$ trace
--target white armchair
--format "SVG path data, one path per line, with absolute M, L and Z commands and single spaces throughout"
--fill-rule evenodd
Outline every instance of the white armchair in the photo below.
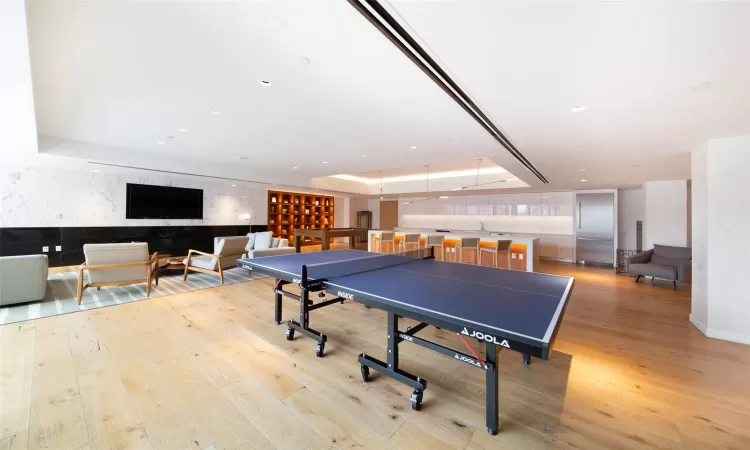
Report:
M 187 258 L 183 261 L 185 265 L 184 280 L 187 280 L 189 271 L 193 271 L 218 275 L 223 285 L 224 281 L 223 271 L 235 267 L 237 259 L 246 254 L 246 246 L 248 242 L 248 236 L 233 236 L 231 237 L 216 237 L 214 240 L 214 250 L 213 254 L 191 249 L 188 254 Z
M 150 296 L 151 285 L 152 279 L 156 278 L 156 282 L 158 286 L 158 253 L 156 252 L 149 258 L 148 243 L 85 244 L 83 248 L 86 261 L 79 267 L 77 301 L 80 305 L 83 291 L 89 287 L 95 287 L 99 289 L 106 286 L 119 286 L 131 284 L 146 283 L 147 296 Z M 84 271 L 88 271 L 88 281 L 84 284 Z
M 0 257 L 0 306 L 42 300 L 46 293 L 48 273 L 48 260 L 47 255 L 25 255 L 17 256 Z

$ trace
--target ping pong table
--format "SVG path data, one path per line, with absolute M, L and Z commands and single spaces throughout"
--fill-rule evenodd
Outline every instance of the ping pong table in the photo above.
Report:
M 498 381 L 497 354 L 502 347 L 522 353 L 524 363 L 529 364 L 531 356 L 547 360 L 574 284 L 571 277 L 517 271 L 439 261 L 435 260 L 431 248 L 397 254 L 384 254 L 353 250 L 336 250 L 312 253 L 302 253 L 238 260 L 237 265 L 275 278 L 275 322 L 280 325 L 282 297 L 289 297 L 300 303 L 299 320 L 289 320 L 285 338 L 292 341 L 296 331 L 317 341 L 316 356 L 323 357 L 327 335 L 310 327 L 310 311 L 349 300 L 387 312 L 387 357 L 385 362 L 363 353 L 358 356 L 363 381 L 368 382 L 370 368 L 391 377 L 413 388 L 410 400 L 413 409 L 420 410 L 427 381 L 399 368 L 399 344 L 405 341 L 418 345 L 486 371 L 486 423 L 488 432 L 494 436 L 498 428 Z M 428 325 L 455 332 L 468 348 L 469 354 L 421 338 L 416 335 Z M 467 338 L 481 341 L 486 345 L 485 359 L 481 358 L 467 342 Z M 398 318 L 414 319 L 420 323 L 406 330 L 399 330 Z M 334 299 L 324 299 L 316 303 L 310 298 L 313 293 L 334 295 Z M 282 287 L 291 283 L 299 285 L 300 295 L 286 291 Z

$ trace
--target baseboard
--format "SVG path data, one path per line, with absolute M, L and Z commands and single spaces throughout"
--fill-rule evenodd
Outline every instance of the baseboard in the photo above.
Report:
M 717 339 L 750 345 L 750 335 L 743 335 L 743 334 L 727 332 L 711 329 L 701 322 L 691 313 L 689 319 L 692 324 L 707 337 Z
M 545 257 L 541 256 L 540 258 L 541 260 L 558 262 L 573 263 L 573 260 L 569 258 L 559 258 Z
M 707 336 L 708 336 L 707 328 L 706 324 L 703 323 L 697 319 L 695 315 L 691 313 L 689 316 L 689 321 L 702 333 Z

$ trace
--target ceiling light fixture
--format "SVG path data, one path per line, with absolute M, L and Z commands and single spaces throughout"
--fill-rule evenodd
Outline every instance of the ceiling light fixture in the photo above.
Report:
M 453 178 L 474 176 L 476 173 L 476 169 L 468 169 L 466 170 L 461 170 L 441 172 L 436 172 L 430 173 L 430 178 L 435 179 Z M 420 181 L 425 179 L 425 173 L 418 173 L 418 174 L 381 178 L 380 182 L 385 183 L 391 183 L 411 181 Z M 369 178 L 346 174 L 339 174 L 337 175 L 332 175 L 330 177 L 372 185 L 379 183 L 379 178 Z M 496 166 L 480 169 L 480 175 L 503 174 L 508 172 L 501 167 Z
M 417 147 L 416 146 L 412 146 L 409 148 L 413 149 L 417 149 Z
M 240 196 L 243 198 L 247 198 L 249 196 L 245 195 Z
M 99 170 L 94 169 L 93 172 L 94 173 L 99 173 Z
M 240 160 L 246 160 L 249 158 L 246 156 L 241 156 L 237 158 Z
M 218 110 L 214 109 L 212 109 L 211 112 L 212 115 L 219 115 L 221 114 Z
M 236 184 L 233 184 L 230 186 L 235 187 L 236 187 Z
M 265 87 L 269 87 L 271 86 L 271 82 L 266 80 L 262 80 L 261 79 L 260 84 Z
M 583 168 L 581 168 L 580 171 L 583 172 L 587 171 L 587 169 Z
M 457 191 L 465 189 L 462 187 L 456 187 L 458 188 L 453 188 L 452 191 Z
M 441 196 L 438 198 L 443 199 L 447 199 L 450 197 L 446 196 Z
M 324 161 L 321 163 L 325 164 L 328 164 L 328 161 Z
M 296 166 L 294 166 L 293 169 L 296 170 L 299 168 Z
M 361 158 L 367 158 L 367 155 L 362 155 Z
M 179 131 L 184 133 L 188 132 L 188 129 L 184 128 L 180 128 Z
M 162 145 L 166 144 L 165 143 L 164 141 L 158 141 L 157 144 Z
M 382 178 L 382 174 L 380 170 L 378 170 L 378 174 L 380 179 L 380 200 L 383 200 L 383 195 Z
M 584 182 L 588 181 L 586 180 L 588 179 L 582 179 L 579 181 Z
M 584 106 L 576 106 L 572 108 L 571 107 L 571 112 L 576 113 L 584 112 L 586 109 L 586 107 Z
M 175 136 L 169 135 L 171 136 L 167 136 L 167 139 L 170 140 L 175 139 Z

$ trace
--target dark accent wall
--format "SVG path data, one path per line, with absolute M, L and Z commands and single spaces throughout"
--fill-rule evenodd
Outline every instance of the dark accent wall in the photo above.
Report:
M 84 259 L 82 248 L 85 243 L 148 242 L 149 251 L 179 256 L 186 255 L 189 249 L 194 249 L 209 252 L 213 251 L 213 237 L 244 235 L 249 232 L 267 231 L 267 225 L 225 225 L 223 226 L 151 226 L 109 227 L 55 227 L 33 228 L 0 228 L 0 256 L 9 256 L 33 254 L 41 254 L 44 246 L 49 246 L 48 258 L 51 267 L 75 265 L 82 263 Z M 56 251 L 55 246 L 61 246 L 63 251 Z

